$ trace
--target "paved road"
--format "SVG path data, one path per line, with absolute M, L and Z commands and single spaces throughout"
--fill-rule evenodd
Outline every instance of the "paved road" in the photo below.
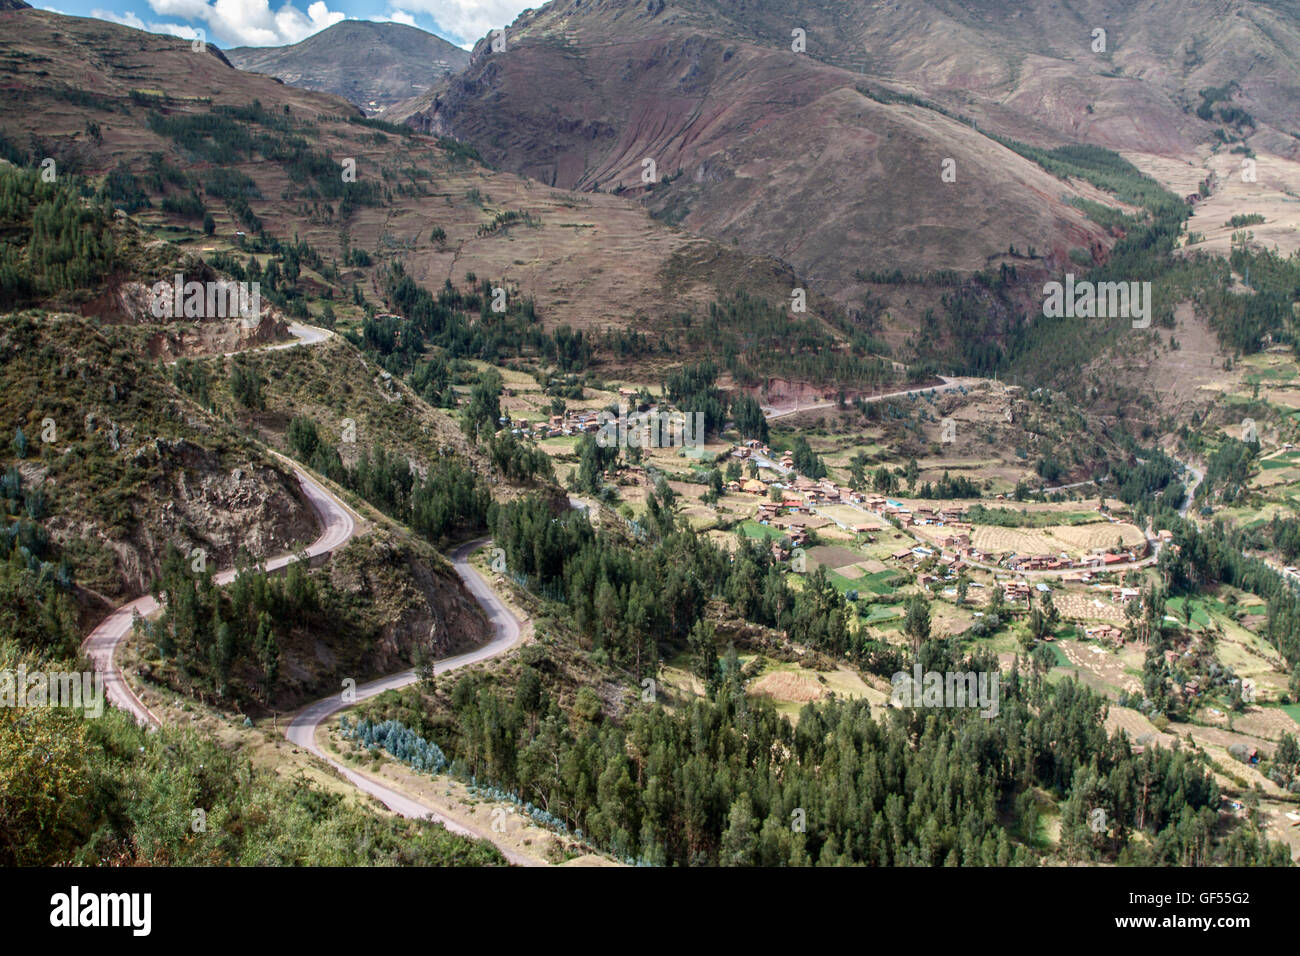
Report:
M 160 605 L 152 595 L 146 595 L 118 608 L 93 629 L 82 644 L 83 651 L 93 662 L 96 669 L 104 674 L 105 687 L 109 700 L 116 706 L 131 713 L 140 724 L 158 726 L 160 721 L 139 698 L 126 682 L 115 662 L 115 653 L 120 643 L 131 630 L 135 614 L 147 617 L 158 611 Z M 321 525 L 321 535 L 304 550 L 309 557 L 326 554 L 343 544 L 355 533 L 355 521 L 350 511 L 312 478 L 295 466 L 294 472 Z M 298 559 L 296 553 L 287 553 L 272 558 L 264 563 L 265 570 L 274 571 Z M 214 575 L 215 584 L 224 585 L 234 580 L 237 571 L 230 569 Z
M 307 706 L 295 716 L 285 730 L 286 737 L 294 744 L 310 752 L 333 768 L 358 789 L 378 799 L 391 810 L 405 817 L 430 819 L 442 823 L 448 830 L 473 838 L 494 842 L 489 834 L 461 824 L 370 777 L 362 775 L 333 759 L 316 742 L 317 727 L 346 707 L 392 689 L 399 689 L 418 681 L 418 675 L 411 669 L 357 687 L 353 699 L 345 701 L 342 694 L 336 694 Z M 519 622 L 481 576 L 468 565 L 468 556 L 489 539 L 481 539 L 461 546 L 451 556 L 457 573 L 467 588 L 484 608 L 495 635 L 490 642 L 472 651 L 438 661 L 435 666 L 435 673 L 443 673 L 500 655 L 515 645 L 520 639 Z M 498 849 L 513 863 L 529 866 L 542 864 L 498 844 Z
M 157 612 L 161 606 L 152 595 L 146 595 L 118 608 L 97 625 L 82 643 L 82 650 L 104 676 L 105 692 L 113 705 L 132 714 L 141 725 L 156 727 L 162 723 L 126 682 L 115 660 L 116 649 L 131 630 L 136 613 L 145 618 Z M 286 738 L 331 765 L 360 790 L 375 797 L 401 816 L 438 820 L 450 831 L 495 843 L 490 836 L 446 818 L 422 804 L 349 769 L 330 758 L 314 743 L 317 725 L 347 705 L 338 694 L 302 709 L 285 729 Z M 468 564 L 468 555 L 486 542 L 486 538 L 463 545 L 451 555 L 456 572 L 486 613 L 495 635 L 490 642 L 470 652 L 436 662 L 435 672 L 442 673 L 499 655 L 514 646 L 520 639 L 520 623 L 485 581 Z M 321 535 L 304 550 L 308 558 L 326 554 L 346 543 L 356 532 L 356 519 L 349 508 L 288 458 L 270 452 L 292 468 L 322 528 Z M 356 700 L 363 700 L 386 690 L 403 687 L 418 679 L 413 669 L 365 684 L 356 690 Z M 323 343 L 334 333 L 295 323 L 289 327 L 296 340 L 267 348 L 273 350 Z M 285 553 L 264 562 L 264 569 L 271 572 L 299 559 L 299 553 Z M 501 853 L 513 863 L 530 866 L 542 864 L 500 845 Z M 214 582 L 222 586 L 234 580 L 237 570 L 229 569 L 214 575 Z
M 898 391 L 863 397 L 861 401 L 869 403 L 912 394 L 920 394 L 952 388 L 977 381 L 971 378 L 952 378 L 945 376 L 939 376 L 943 379 L 942 384 L 927 387 L 906 389 Z M 838 403 L 834 401 L 829 401 L 811 405 L 776 411 L 773 406 L 763 407 L 765 418 L 770 421 L 798 413 L 827 408 L 836 407 Z M 851 401 L 845 403 L 851 406 Z
M 325 342 L 335 334 L 331 331 L 299 323 L 291 323 L 288 330 L 295 340 L 268 346 L 261 346 L 233 352 L 224 353 L 224 357 L 230 357 L 251 352 L 263 352 L 288 349 L 302 345 L 313 345 Z
M 1204 472 L 1196 468 L 1189 463 L 1183 462 L 1187 470 L 1194 476 L 1195 480 L 1190 484 L 1186 486 L 1186 497 L 1184 502 L 1179 511 L 1180 517 L 1185 519 L 1192 504 L 1193 498 L 1198 487 L 1204 479 Z

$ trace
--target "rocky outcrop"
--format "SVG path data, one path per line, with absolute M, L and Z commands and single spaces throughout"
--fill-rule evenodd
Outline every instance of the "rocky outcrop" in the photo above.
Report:
M 377 633 L 373 644 L 365 650 L 363 659 L 371 673 L 390 673 L 410 666 L 417 647 L 430 657 L 443 657 L 481 645 L 490 638 L 491 629 L 480 608 L 444 559 L 429 549 L 379 531 L 353 541 L 332 559 L 328 571 L 332 585 L 342 591 L 356 595 L 367 605 L 367 614 Z

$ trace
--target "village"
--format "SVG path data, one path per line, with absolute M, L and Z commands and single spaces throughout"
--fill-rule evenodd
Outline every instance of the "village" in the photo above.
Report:
M 814 480 L 801 476 L 791 478 L 793 463 L 788 454 L 779 460 L 779 468 L 786 476 L 761 475 L 727 483 L 730 493 L 764 497 L 754 508 L 753 520 L 782 534 L 771 545 L 774 557 L 784 560 L 809 541 L 815 514 L 828 518 L 842 529 L 872 544 L 884 521 L 913 538 L 915 543 L 888 554 L 890 561 L 901 570 L 935 569 L 935 573 L 918 573 L 916 581 L 922 588 L 941 580 L 951 580 L 972 568 L 1019 575 L 1028 572 L 1070 584 L 1093 585 L 1105 590 L 1115 604 L 1125 604 L 1139 597 L 1137 588 L 1104 585 L 1100 577 L 1139 565 L 1152 555 L 1152 543 L 1145 539 L 1128 547 L 1096 548 L 1085 554 L 1022 554 L 1011 551 L 994 552 L 974 546 L 967 510 L 959 505 L 935 506 L 912 504 L 840 485 L 829 479 Z M 1033 591 L 1044 592 L 1051 590 L 1041 579 L 1034 587 L 1024 577 L 1003 581 L 1004 600 L 1011 607 L 1028 607 Z M 733 450 L 732 455 L 739 460 L 775 463 L 770 448 L 752 440 Z M 826 514 L 825 507 L 845 505 L 874 520 L 849 524 Z M 1096 636 L 1109 641 L 1123 641 L 1120 629 L 1102 626 Z M 1157 546 L 1169 541 L 1169 532 L 1163 530 L 1156 540 Z M 773 500 L 772 488 L 779 490 L 779 500 Z

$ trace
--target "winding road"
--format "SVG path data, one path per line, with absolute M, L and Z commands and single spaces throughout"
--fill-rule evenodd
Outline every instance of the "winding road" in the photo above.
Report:
M 161 722 L 127 684 L 115 662 L 116 648 L 131 630 L 135 614 L 146 618 L 160 610 L 160 604 L 153 595 L 145 595 L 117 609 L 97 625 L 82 643 L 82 650 L 93 662 L 96 669 L 104 674 L 105 690 L 110 701 L 120 709 L 130 712 L 140 724 L 158 726 Z M 355 520 L 347 507 L 301 469 L 294 465 L 294 472 L 322 527 L 321 535 L 304 550 L 308 557 L 326 554 L 348 541 L 355 532 Z M 286 553 L 270 559 L 263 564 L 265 571 L 275 571 L 298 559 L 297 553 Z M 215 574 L 214 583 L 224 585 L 234 580 L 237 572 L 232 568 Z
M 542 864 L 494 841 L 490 835 L 443 816 L 435 810 L 337 762 L 320 748 L 315 739 L 319 725 L 342 709 L 390 689 L 401 688 L 419 680 L 414 668 L 358 686 L 347 701 L 338 693 L 299 710 L 285 730 L 287 740 L 323 761 L 359 790 L 378 799 L 391 810 L 405 817 L 429 819 L 440 823 L 449 831 L 493 843 L 510 862 L 528 867 Z M 142 726 L 161 727 L 161 721 L 131 688 L 114 659 L 119 645 L 132 629 L 135 616 L 148 617 L 161 609 L 154 595 L 145 595 L 120 607 L 103 619 L 82 642 L 82 650 L 104 677 L 105 691 L 111 704 L 131 714 Z M 493 639 L 474 650 L 435 662 L 435 673 L 443 673 L 498 656 L 517 644 L 521 636 L 520 624 L 511 611 L 468 562 L 468 556 L 491 539 L 483 538 L 463 544 L 451 554 L 454 570 L 483 609 L 493 629 Z M 320 536 L 304 549 L 308 558 L 325 555 L 344 545 L 357 532 L 357 520 L 349 507 L 287 457 L 271 451 L 293 471 L 322 528 Z M 333 337 L 328 331 L 295 324 L 289 328 L 296 341 L 270 347 L 276 349 L 317 344 Z M 264 571 L 275 571 L 299 559 L 303 551 L 275 556 L 262 564 Z M 229 568 L 214 575 L 216 585 L 232 583 L 238 571 Z
M 346 701 L 342 693 L 336 694 L 303 708 L 284 730 L 289 741 L 325 762 L 359 790 L 376 798 L 391 810 L 405 817 L 430 819 L 442 823 L 448 830 L 473 838 L 494 842 L 489 834 L 461 824 L 372 778 L 354 771 L 331 757 L 315 741 L 319 726 L 341 710 L 388 690 L 395 690 L 416 682 L 419 677 L 413 668 L 357 687 Z M 435 665 L 435 672 L 440 674 L 500 655 L 515 645 L 521 637 L 519 622 L 492 589 L 468 563 L 468 556 L 490 539 L 480 539 L 460 546 L 451 556 L 456 571 L 467 588 L 484 609 L 496 633 L 491 641 L 473 651 L 440 660 Z M 539 865 L 537 861 L 496 844 L 502 853 L 510 862 L 526 866 Z

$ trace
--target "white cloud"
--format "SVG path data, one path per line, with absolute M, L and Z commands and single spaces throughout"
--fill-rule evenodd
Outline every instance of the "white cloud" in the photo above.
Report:
M 468 46 L 494 29 L 505 27 L 524 9 L 542 5 L 536 0 L 402 0 L 404 9 L 429 14 L 442 29 L 453 35 L 448 38 L 466 41 L 461 45 Z
M 100 9 L 91 10 L 91 16 L 100 19 L 157 34 L 170 35 L 185 39 L 195 39 L 200 37 L 201 31 L 188 25 L 162 22 L 151 22 L 146 24 L 138 15 L 129 11 L 123 14 L 117 14 L 113 12 Z
M 127 26 L 142 30 L 147 30 L 146 24 L 136 14 L 129 12 L 120 15 L 112 12 L 99 9 L 95 9 L 90 12 L 92 17 Z
M 346 18 L 344 12 L 330 11 L 325 0 L 316 0 L 308 6 L 306 14 L 287 1 L 278 10 L 272 11 L 269 0 L 148 0 L 155 13 L 206 23 L 214 38 L 226 43 L 255 46 L 279 45 L 296 43 Z
M 400 9 L 391 9 L 388 15 L 374 18 L 378 22 L 393 22 L 413 27 L 417 26 L 414 17 L 409 13 Z

